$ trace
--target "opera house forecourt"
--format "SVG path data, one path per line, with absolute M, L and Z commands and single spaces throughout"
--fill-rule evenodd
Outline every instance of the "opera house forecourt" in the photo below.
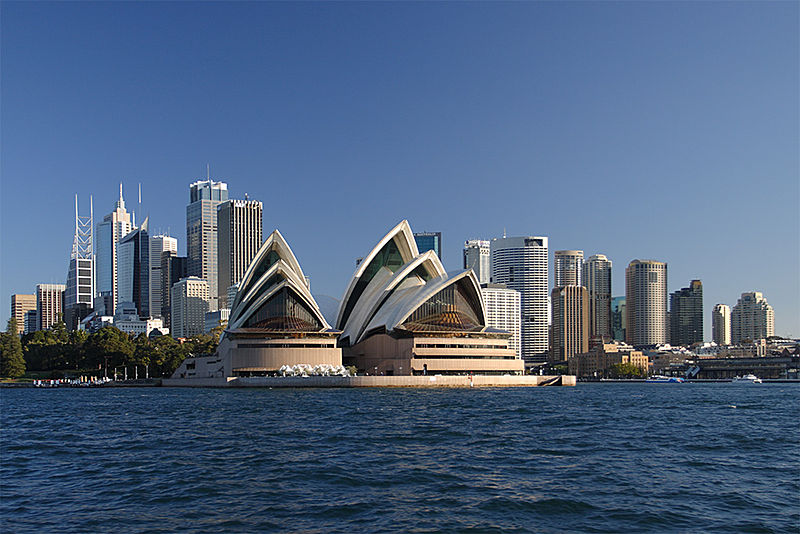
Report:
M 214 356 L 187 357 L 164 386 L 342 387 L 377 386 L 503 386 L 575 385 L 575 377 L 524 376 L 524 361 L 508 346 L 511 333 L 486 326 L 486 313 L 478 280 L 472 268 L 447 273 L 435 252 L 419 253 L 410 225 L 404 220 L 388 232 L 356 268 L 339 306 L 335 328 L 331 328 L 311 294 L 303 270 L 286 242 L 277 229 L 268 237 L 246 271 L 232 305 L 229 320 Z M 342 365 L 358 370 L 351 377 Z

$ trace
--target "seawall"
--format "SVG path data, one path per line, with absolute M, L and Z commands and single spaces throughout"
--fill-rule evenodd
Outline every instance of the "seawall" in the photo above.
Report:
M 161 384 L 166 387 L 249 387 L 272 388 L 297 388 L 304 387 L 319 388 L 388 387 L 511 387 L 576 386 L 576 377 L 571 375 L 551 376 L 527 375 L 508 375 L 504 376 L 486 375 L 462 376 L 437 375 L 433 376 L 366 376 L 344 377 L 335 376 L 285 377 L 257 377 L 239 378 L 235 377 L 219 378 L 164 379 Z

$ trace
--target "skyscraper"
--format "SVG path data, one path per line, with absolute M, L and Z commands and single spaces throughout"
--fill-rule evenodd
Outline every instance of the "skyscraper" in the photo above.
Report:
M 75 201 L 75 229 L 74 238 L 67 275 L 67 280 L 64 298 L 64 321 L 68 330 L 77 330 L 80 321 L 92 312 L 95 293 L 95 258 L 93 250 L 93 210 L 92 201 L 90 196 L 90 207 L 88 216 L 80 216 L 78 210 L 78 198 L 76 194 Z
M 509 348 L 515 351 L 518 357 L 520 356 L 521 316 L 521 297 L 519 292 L 505 287 L 505 285 L 488 283 L 489 284 L 481 284 L 481 294 L 484 301 L 486 312 L 486 326 L 511 332 L 512 336 L 509 340 Z
M 166 235 L 157 235 L 150 238 L 149 258 L 150 262 L 150 314 L 155 317 L 162 317 L 162 253 L 166 251 L 170 251 L 177 254 L 177 239 Z
M 36 286 L 37 308 L 37 330 L 43 330 L 48 329 L 59 320 L 63 320 L 63 308 L 64 294 L 66 286 L 62 284 L 39 284 Z
M 670 294 L 670 344 L 675 345 L 689 345 L 703 342 L 703 289 L 701 280 L 692 280 L 689 287 L 683 288 Z
M 161 314 L 163 325 L 167 328 L 171 328 L 171 292 L 174 284 L 183 278 L 187 277 L 187 257 L 178 257 L 176 252 L 171 250 L 165 250 L 161 255 L 161 293 L 162 299 L 161 306 Z
M 33 310 L 35 311 L 37 307 L 36 303 L 37 301 L 36 295 L 30 294 L 13 294 L 11 297 L 11 317 L 15 318 L 17 325 L 17 333 L 21 334 L 25 333 L 25 316 L 26 312 Z
M 628 343 L 635 346 L 658 344 L 668 342 L 669 330 L 667 322 L 667 263 L 651 260 L 632 260 L 626 270 L 626 335 Z
M 626 302 L 625 297 L 613 297 L 611 305 L 613 339 L 619 341 L 626 341 L 626 328 L 627 324 L 626 309 Z
M 208 300 L 209 296 L 208 283 L 204 280 L 194 277 L 187 277 L 175 283 L 172 289 L 171 316 L 171 332 L 174 338 L 187 338 L 204 333 L 205 327 L 205 314 L 208 310 Z
M 150 307 L 150 241 L 148 231 L 148 219 L 146 218 L 139 229 L 131 232 L 122 239 L 117 246 L 118 284 L 118 303 L 133 303 L 136 307 L 140 317 L 147 317 L 151 316 Z
M 421 232 L 413 234 L 419 253 L 421 254 L 429 250 L 432 250 L 436 253 L 440 260 L 442 259 L 441 248 L 441 239 L 442 235 L 441 232 Z
M 734 344 L 741 343 L 747 340 L 754 341 L 774 336 L 774 311 L 760 292 L 743 293 L 731 313 L 731 339 Z
M 195 276 L 207 281 L 209 286 L 210 304 L 210 309 L 215 311 L 218 307 L 218 233 L 217 206 L 228 199 L 227 183 L 209 180 L 199 181 L 190 184 L 190 202 L 186 209 L 187 233 L 187 270 L 189 276 Z
M 583 285 L 588 289 L 589 307 L 589 337 L 598 337 L 602 336 L 607 338 L 612 336 L 611 303 L 611 277 L 612 263 L 604 254 L 591 255 L 583 265 Z
M 240 281 L 244 275 L 247 268 L 262 244 L 262 202 L 254 200 L 228 200 L 219 204 L 217 213 L 218 223 L 219 271 L 218 296 L 221 307 L 229 307 L 231 303 L 227 302 L 227 293 L 229 288 Z
M 731 308 L 725 304 L 716 304 L 713 309 L 712 318 L 713 342 L 719 345 L 731 345 Z
M 119 197 L 112 212 L 104 217 L 103 221 L 97 225 L 94 241 L 96 258 L 96 288 L 95 296 L 110 304 L 111 309 L 106 309 L 105 313 L 112 316 L 117 302 L 117 260 L 116 247 L 119 241 L 133 229 L 132 215 L 126 211 L 122 191 L 122 184 L 120 184 Z
M 570 285 L 583 285 L 582 281 L 583 251 L 579 250 L 560 250 L 554 252 L 554 287 L 560 287 Z
M 492 282 L 505 284 L 509 288 L 521 292 L 521 354 L 526 363 L 543 363 L 547 361 L 548 348 L 548 237 L 525 236 L 523 237 L 506 237 L 493 239 L 490 244 L 491 258 Z
M 464 261 L 463 265 L 465 269 L 472 268 L 481 284 L 488 284 L 491 280 L 490 243 L 488 240 L 479 240 L 475 239 L 466 241 L 464 246 L 463 255 Z
M 585 287 L 576 285 L 569 285 L 554 288 L 551 293 L 552 313 L 552 341 L 550 351 L 550 363 L 566 362 L 572 355 L 588 352 L 589 348 L 589 330 L 588 326 L 589 318 L 589 301 L 588 292 Z

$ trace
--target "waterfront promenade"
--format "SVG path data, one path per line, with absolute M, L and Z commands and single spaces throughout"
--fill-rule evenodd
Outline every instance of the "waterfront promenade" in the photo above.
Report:
M 163 379 L 161 385 L 175 387 L 243 387 L 300 388 L 304 387 L 319 388 L 399 387 L 530 387 L 553 386 L 576 386 L 576 377 L 571 375 L 553 376 L 525 375 L 437 375 L 429 376 L 355 376 L 351 377 L 331 376 L 285 377 L 232 377 L 185 379 Z

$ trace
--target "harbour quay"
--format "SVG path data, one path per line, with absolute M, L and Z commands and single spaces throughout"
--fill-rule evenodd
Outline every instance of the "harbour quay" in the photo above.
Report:
M 576 377 L 572 375 L 547 376 L 543 375 L 453 375 L 408 375 L 406 376 L 346 376 L 240 377 L 189 378 L 178 378 L 162 379 L 162 387 L 205 387 L 264 388 L 345 388 L 368 387 L 437 387 L 441 388 L 450 387 L 466 388 L 473 387 L 531 387 L 576 386 Z

